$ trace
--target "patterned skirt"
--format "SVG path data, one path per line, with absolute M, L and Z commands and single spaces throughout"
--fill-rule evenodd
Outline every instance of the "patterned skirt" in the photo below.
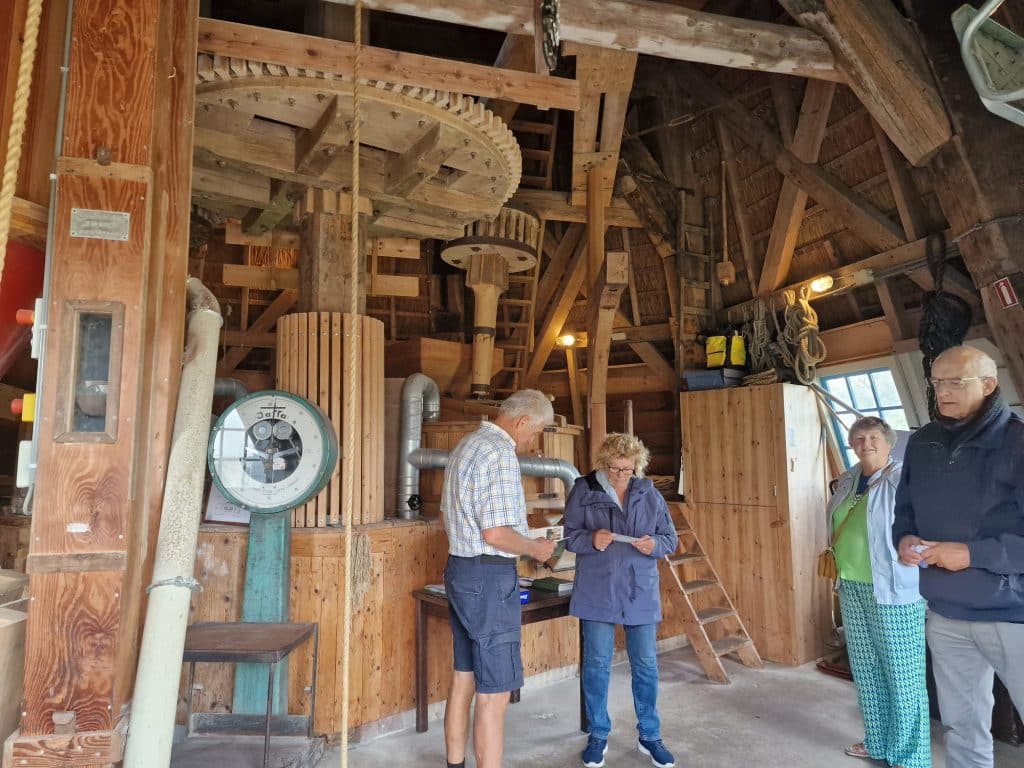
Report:
M 876 602 L 872 584 L 841 580 L 839 590 L 840 602 L 849 656 L 865 728 L 865 745 L 872 758 L 905 768 L 931 768 L 930 724 L 925 672 L 925 600 L 905 605 L 881 605 Z

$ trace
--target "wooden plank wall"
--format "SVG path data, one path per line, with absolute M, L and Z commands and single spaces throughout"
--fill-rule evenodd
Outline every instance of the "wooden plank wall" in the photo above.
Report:
M 292 511 L 293 525 L 300 527 L 340 526 L 348 482 L 356 482 L 353 518 L 354 524 L 366 524 L 384 520 L 384 325 L 374 318 L 337 313 L 313 313 L 288 314 L 278 321 L 278 357 L 276 380 L 279 389 L 303 396 L 320 407 L 334 426 L 342 457 L 327 487 L 315 499 Z M 343 395 L 350 382 L 348 358 L 350 342 L 358 345 L 359 370 L 355 374 L 358 413 L 354 424 L 344 424 Z M 349 428 L 355 432 L 356 455 L 347 456 L 346 432 Z M 353 333 L 356 323 L 360 332 Z
M 370 723 L 414 708 L 415 609 L 411 591 L 429 583 L 440 583 L 447 554 L 447 540 L 442 526 L 436 522 L 390 520 L 356 529 L 369 537 L 372 566 L 368 589 L 362 600 L 354 603 L 350 693 L 350 728 Z M 334 529 L 292 529 L 291 618 L 295 621 L 318 621 L 321 637 L 316 726 L 321 732 L 336 733 L 340 728 L 340 657 L 342 636 L 341 617 L 344 533 Z M 245 527 L 204 525 L 201 530 L 195 575 L 205 588 L 192 599 L 190 621 L 237 620 L 240 616 L 248 531 Z M 526 676 L 578 663 L 578 631 L 575 619 L 566 618 L 524 627 L 522 651 Z M 233 670 L 229 665 L 205 664 L 197 665 L 194 711 L 230 712 L 233 693 Z M 430 619 L 428 690 L 431 703 L 446 698 L 451 672 L 451 635 L 447 621 Z M 309 711 L 305 690 L 310 674 L 311 648 L 301 648 L 293 657 L 290 668 L 289 712 Z M 665 619 L 659 629 L 659 639 L 683 634 L 667 575 L 662 580 Z M 184 720 L 186 675 L 182 670 L 178 721 Z

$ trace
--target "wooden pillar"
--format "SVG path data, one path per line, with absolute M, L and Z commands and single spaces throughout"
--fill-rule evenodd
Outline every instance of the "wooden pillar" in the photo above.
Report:
M 39 395 L 39 449 L 32 538 L 27 566 L 33 602 L 27 625 L 25 689 L 21 727 L 5 744 L 4 765 L 16 766 L 45 757 L 55 766 L 109 765 L 122 759 L 126 705 L 133 689 L 142 608 L 161 501 L 182 350 L 198 7 L 195 0 L 167 4 L 152 0 L 77 0 L 74 10 L 64 143 L 58 168 L 52 295 L 48 310 L 45 377 Z M 82 333 L 95 340 L 102 353 L 80 353 Z M 93 388 L 77 378 L 82 364 L 94 371 Z M 53 736 L 59 721 L 65 733 Z
M 955 138 L 945 146 L 931 163 L 938 200 L 973 280 L 981 294 L 986 321 L 1018 391 L 1024 391 L 1024 312 L 1021 303 L 1003 308 L 995 283 L 1007 277 L 1020 299 L 1024 298 L 1024 226 L 1018 213 L 1024 209 L 1024 191 L 1019 183 L 1024 174 L 1024 154 L 1021 150 L 1020 127 L 986 112 L 963 68 L 956 37 L 948 30 L 948 17 L 960 4 L 951 0 L 911 0 L 911 12 L 917 22 L 926 56 L 931 59 L 954 128 Z
M 612 327 L 622 293 L 628 286 L 628 255 L 620 252 L 607 253 L 604 273 L 592 284 L 588 317 L 588 365 L 587 372 L 590 427 L 590 460 L 607 433 L 607 381 Z
M 473 291 L 474 299 L 473 358 L 471 384 L 471 393 L 473 397 L 487 398 L 490 393 L 491 371 L 496 329 L 498 298 L 508 287 L 508 261 L 499 253 L 482 253 L 471 258 L 465 284 Z
M 298 207 L 302 216 L 302 248 L 299 261 L 299 312 L 345 312 L 351 314 L 365 314 L 367 289 L 366 282 L 366 267 L 365 226 L 357 226 L 360 239 L 359 262 L 355 275 L 351 272 L 350 251 L 354 230 L 349 197 L 323 190 L 310 190 Z M 353 279 L 358 281 L 355 306 L 351 306 L 350 284 Z
M 587 192 L 586 205 L 587 227 L 587 262 L 586 281 L 587 285 L 594 285 L 599 276 L 605 255 L 604 239 L 605 231 L 603 176 L 600 164 L 594 164 L 587 173 Z

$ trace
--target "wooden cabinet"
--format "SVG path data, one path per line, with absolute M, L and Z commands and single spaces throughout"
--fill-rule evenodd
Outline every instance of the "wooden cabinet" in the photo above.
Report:
M 681 410 L 686 498 L 692 509 L 691 521 L 764 659 L 795 665 L 814 660 L 824 653 L 823 642 L 831 628 L 828 607 L 828 583 L 815 574 L 816 554 L 826 546 L 826 490 L 824 440 L 816 399 L 811 389 L 797 385 L 779 384 L 765 386 L 682 393 Z

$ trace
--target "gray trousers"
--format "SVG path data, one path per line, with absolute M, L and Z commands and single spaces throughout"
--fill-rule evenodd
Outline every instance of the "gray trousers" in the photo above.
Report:
M 977 622 L 948 619 L 931 611 L 928 616 L 926 629 L 945 737 L 947 768 L 993 768 L 993 744 L 990 732 L 993 706 L 993 673 L 999 674 L 1018 710 L 1024 712 L 1024 624 L 1000 622 Z

